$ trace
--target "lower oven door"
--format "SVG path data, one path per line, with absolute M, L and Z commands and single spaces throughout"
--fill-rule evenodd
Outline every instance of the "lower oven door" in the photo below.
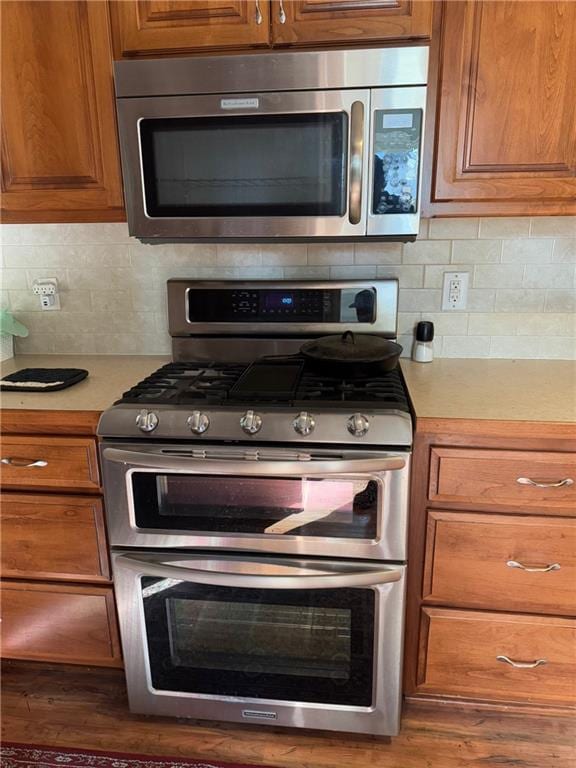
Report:
M 108 527 L 112 546 L 175 549 L 217 546 L 221 549 L 272 552 L 287 554 L 406 561 L 407 496 L 410 453 L 365 451 L 306 450 L 300 452 L 271 448 L 204 446 L 200 449 L 181 445 L 103 444 L 102 451 Z
M 342 561 L 312 561 L 256 557 L 168 554 L 131 551 L 113 553 L 114 575 L 131 711 L 149 714 L 268 724 L 389 735 L 397 733 L 399 723 L 404 601 L 404 566 L 370 564 Z

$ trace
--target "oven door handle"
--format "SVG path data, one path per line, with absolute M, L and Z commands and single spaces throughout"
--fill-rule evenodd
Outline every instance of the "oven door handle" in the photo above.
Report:
M 230 459 L 205 459 L 201 457 L 169 457 L 156 453 L 143 453 L 112 448 L 104 448 L 103 455 L 105 460 L 128 465 L 137 468 L 151 468 L 159 471 L 190 472 L 188 473 L 223 475 L 238 474 L 250 476 L 302 476 L 356 473 L 373 473 L 403 469 L 406 465 L 406 460 L 400 456 L 385 457 L 374 459 L 359 459 L 330 461 L 300 460 L 260 460 L 253 455 L 246 454 L 246 458 Z
M 168 564 L 144 560 L 134 555 L 125 554 L 116 558 L 115 565 L 142 575 L 210 585 L 238 588 L 299 589 L 318 589 L 364 587 L 401 581 L 402 574 L 400 570 L 393 568 L 377 568 L 358 571 L 336 571 L 332 573 L 310 569 L 310 575 L 253 574 L 229 571 L 219 571 Z

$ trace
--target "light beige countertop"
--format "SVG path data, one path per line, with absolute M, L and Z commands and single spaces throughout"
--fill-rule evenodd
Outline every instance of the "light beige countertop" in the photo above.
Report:
M 463 359 L 438 359 L 425 365 L 402 359 L 401 364 L 417 417 L 424 418 L 507 420 L 552 422 L 576 422 L 576 361 Z M 49 393 L 1 392 L 1 406 L 5 409 L 103 411 L 133 385 L 171 359 L 164 356 L 98 356 L 24 355 L 1 364 L 2 375 L 27 367 L 74 367 L 87 369 L 90 375 L 87 379 L 65 390 Z
M 576 361 L 552 360 L 450 359 L 445 358 L 424 364 L 402 359 L 401 365 L 417 417 L 421 418 L 553 422 L 576 422 Z
M 84 380 L 64 390 L 52 392 L 0 392 L 0 400 L 2 409 L 59 410 L 94 411 L 100 412 L 106 409 L 128 389 L 172 358 L 164 356 L 78 355 L 21 355 L 1 364 L 2 376 L 26 368 L 82 368 L 89 371 L 89 376 Z

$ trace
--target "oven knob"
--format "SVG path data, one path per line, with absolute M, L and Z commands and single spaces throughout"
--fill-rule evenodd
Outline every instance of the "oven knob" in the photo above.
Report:
M 302 412 L 293 420 L 292 424 L 295 431 L 302 436 L 306 436 L 312 433 L 315 427 L 315 420 L 313 416 L 306 412 Z
M 252 410 L 248 410 L 240 420 L 240 425 L 243 431 L 248 434 L 253 435 L 260 431 L 262 424 L 262 420 L 261 416 Z
M 210 425 L 210 419 L 206 414 L 200 411 L 194 411 L 191 416 L 187 420 L 187 424 L 192 433 L 199 435 L 205 433 L 208 429 Z
M 353 436 L 360 437 L 364 436 L 368 432 L 369 426 L 369 421 L 367 417 L 360 413 L 355 413 L 348 419 L 347 426 L 348 430 Z
M 159 421 L 158 416 L 153 412 L 142 409 L 139 413 L 136 419 L 136 425 L 142 432 L 149 433 L 154 431 L 158 425 Z

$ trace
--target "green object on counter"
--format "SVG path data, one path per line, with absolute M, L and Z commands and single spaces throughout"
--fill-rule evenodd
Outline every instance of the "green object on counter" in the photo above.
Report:
M 11 312 L 5 309 L 0 309 L 0 334 L 22 337 L 27 337 L 29 333 L 28 329 L 24 325 L 14 318 Z

